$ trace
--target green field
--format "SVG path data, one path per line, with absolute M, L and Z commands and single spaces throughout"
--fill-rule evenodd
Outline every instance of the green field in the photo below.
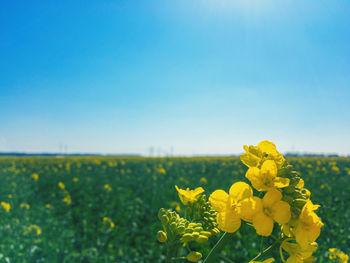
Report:
M 73 157 L 52 158 L 38 157 L 29 158 L 1 157 L 0 162 L 1 185 L 0 190 L 0 201 L 10 204 L 10 209 L 0 208 L 0 262 L 163 262 L 165 250 L 164 246 L 156 241 L 156 233 L 162 227 L 156 216 L 160 207 L 176 209 L 181 204 L 174 186 L 194 188 L 200 186 L 204 187 L 207 197 L 216 189 L 228 190 L 234 181 L 246 180 L 244 176 L 247 169 L 237 157 L 228 158 L 169 158 Z M 305 182 L 305 187 L 311 191 L 311 200 L 321 206 L 317 213 L 325 225 L 318 240 L 319 248 L 316 253 L 317 262 L 328 262 L 328 248 L 336 247 L 350 254 L 350 158 L 300 158 L 287 159 L 301 175 Z M 233 262 L 246 262 L 258 253 L 258 241 L 254 230 L 242 227 L 236 234 L 234 238 L 224 252 Z M 205 244 L 200 249 L 204 256 L 209 250 L 209 245 Z M 210 241 L 214 244 L 217 238 Z

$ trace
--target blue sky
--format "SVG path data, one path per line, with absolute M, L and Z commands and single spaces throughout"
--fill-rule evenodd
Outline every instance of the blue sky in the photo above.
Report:
M 57 152 L 66 148 L 67 152 L 129 153 L 148 154 L 152 145 L 156 154 L 173 153 L 177 155 L 241 153 L 243 144 L 257 144 L 260 140 L 267 139 L 274 141 L 282 153 L 288 151 L 350 154 L 350 1 L 300 1 L 244 0 L 114 1 L 3 1 L 0 10 L 1 42 L 0 47 L 0 151 Z

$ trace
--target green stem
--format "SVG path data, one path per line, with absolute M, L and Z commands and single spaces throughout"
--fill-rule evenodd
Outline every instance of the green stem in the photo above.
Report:
M 217 262 L 216 259 L 216 254 L 220 252 L 227 244 L 229 240 L 234 236 L 232 235 L 234 234 L 225 232 L 220 239 L 215 245 L 209 253 L 205 260 L 204 259 L 203 263 L 210 263 Z
M 282 242 L 280 241 L 282 240 L 277 240 L 279 241 L 274 242 L 271 246 L 267 248 L 262 252 L 260 253 L 255 257 L 251 260 L 250 261 L 250 262 L 254 261 L 259 258 L 268 254 L 273 249 Z

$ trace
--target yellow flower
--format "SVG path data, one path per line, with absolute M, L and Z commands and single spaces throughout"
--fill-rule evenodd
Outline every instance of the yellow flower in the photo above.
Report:
M 112 188 L 108 185 L 110 184 L 105 184 L 104 186 L 104 190 L 105 189 L 110 192 L 111 190 L 112 192 Z
M 243 147 L 246 152 L 240 156 L 241 161 L 247 166 L 250 167 L 259 167 L 264 160 L 274 160 L 276 163 L 278 168 L 280 168 L 283 164 L 285 160 L 282 154 L 279 153 L 276 148 L 275 144 L 269 141 L 265 140 L 266 141 L 262 141 L 257 145 L 259 146 L 249 146 L 249 147 L 245 145 Z
M 267 259 L 263 261 L 252 261 L 249 263 L 270 263 L 275 261 L 275 259 L 274 258 L 270 258 L 268 259 Z
M 314 262 L 317 260 L 311 255 L 317 250 L 317 246 L 318 247 L 316 242 L 311 243 L 304 247 L 300 246 L 300 244 L 288 242 L 288 240 L 286 240 L 282 242 L 280 249 L 284 249 L 289 255 L 289 257 L 286 262 L 287 263 L 295 263 Z M 283 255 L 282 252 L 281 250 L 281 255 Z M 285 263 L 284 259 L 283 260 Z
M 37 235 L 41 235 L 42 231 L 40 227 L 36 225 L 30 225 L 27 229 L 28 232 L 30 232 L 34 230 Z
M 37 181 L 39 179 L 39 175 L 37 173 L 33 173 L 31 176 L 34 181 Z
M 9 211 L 11 207 L 12 206 L 8 203 L 2 201 L 1 204 L 1 205 L 6 212 L 10 212 Z
M 242 201 L 248 198 L 252 197 L 253 192 L 250 186 L 243 182 L 237 182 L 231 186 L 228 194 L 223 190 L 216 190 L 210 195 L 209 200 L 214 210 L 218 211 L 217 218 L 217 222 L 220 229 L 226 232 L 232 233 L 236 231 L 240 228 L 241 222 L 241 205 Z
M 79 178 L 75 177 L 73 179 L 74 182 L 78 182 L 79 180 Z
M 30 205 L 26 203 L 21 203 L 20 206 L 20 208 L 30 209 Z
M 261 169 L 260 169 L 256 167 L 250 167 L 247 172 L 246 176 L 249 180 L 254 188 L 259 191 L 266 191 L 272 188 L 280 188 L 287 187 L 289 184 L 289 179 L 287 178 L 277 177 L 277 167 L 275 161 L 271 160 L 267 160 L 262 164 Z
M 200 183 L 205 184 L 207 184 L 207 179 L 205 177 L 201 177 L 203 178 L 200 178 Z
M 202 254 L 199 252 L 191 251 L 187 256 L 187 260 L 191 262 L 195 262 L 199 261 L 202 257 Z
M 256 229 L 257 234 L 264 236 L 270 236 L 273 230 L 274 222 L 281 224 L 285 224 L 290 220 L 291 216 L 290 207 L 287 202 L 281 201 L 282 197 L 281 192 L 276 189 L 270 189 L 261 200 L 259 197 L 253 197 L 249 199 L 243 201 L 241 206 L 242 212 L 242 218 L 253 223 L 254 228 Z
M 69 205 L 70 205 L 72 201 L 71 202 L 71 198 L 69 194 L 65 196 L 63 200 L 63 202 L 64 202 Z
M 199 187 L 193 190 L 189 190 L 189 188 L 185 189 L 187 190 L 179 189 L 177 185 L 175 185 L 176 190 L 178 191 L 179 197 L 181 201 L 184 205 L 191 204 L 197 200 L 200 194 L 204 192 L 204 189 L 201 187 Z
M 11 199 L 12 199 L 13 195 L 12 197 L 12 194 L 8 194 L 8 198 Z
M 50 204 L 46 204 L 45 206 L 48 210 L 49 208 L 50 210 L 51 206 Z
M 311 200 L 307 200 L 307 201 L 303 208 L 301 212 L 298 220 L 295 227 L 295 232 L 296 240 L 300 245 L 304 247 L 313 242 L 317 239 L 320 234 L 320 230 L 323 225 L 323 224 L 320 219 L 316 214 L 314 211 L 318 209 L 319 206 L 317 205 L 312 204 Z
M 65 189 L 65 185 L 61 182 L 59 182 L 58 185 L 60 189 Z
M 110 228 L 114 228 L 115 227 L 115 223 L 109 218 L 108 217 L 104 217 L 103 220 L 103 222 L 109 223 Z

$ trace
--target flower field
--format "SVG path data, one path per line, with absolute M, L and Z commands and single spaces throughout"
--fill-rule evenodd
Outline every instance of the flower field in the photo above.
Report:
M 166 247 L 157 241 L 157 231 L 162 228 L 162 223 L 157 219 L 160 207 L 170 208 L 180 214 L 185 212 L 176 188 L 181 189 L 202 187 L 207 198 L 218 188 L 228 192 L 232 184 L 239 181 L 250 183 L 245 176 L 248 169 L 237 157 L 159 158 L 124 157 L 1 157 L 0 164 L 1 185 L 0 190 L 0 262 L 165 262 Z M 350 252 L 350 158 L 293 157 L 286 159 L 302 177 L 314 203 L 320 205 L 316 213 L 324 225 L 317 240 L 318 249 L 314 254 L 318 262 L 343 262 L 334 251 Z M 235 233 L 229 244 L 221 253 L 223 262 L 247 262 L 259 253 L 261 240 L 253 227 L 242 225 Z M 220 234 L 201 244 L 195 245 L 205 256 L 219 239 Z M 276 259 L 280 260 L 277 252 Z

